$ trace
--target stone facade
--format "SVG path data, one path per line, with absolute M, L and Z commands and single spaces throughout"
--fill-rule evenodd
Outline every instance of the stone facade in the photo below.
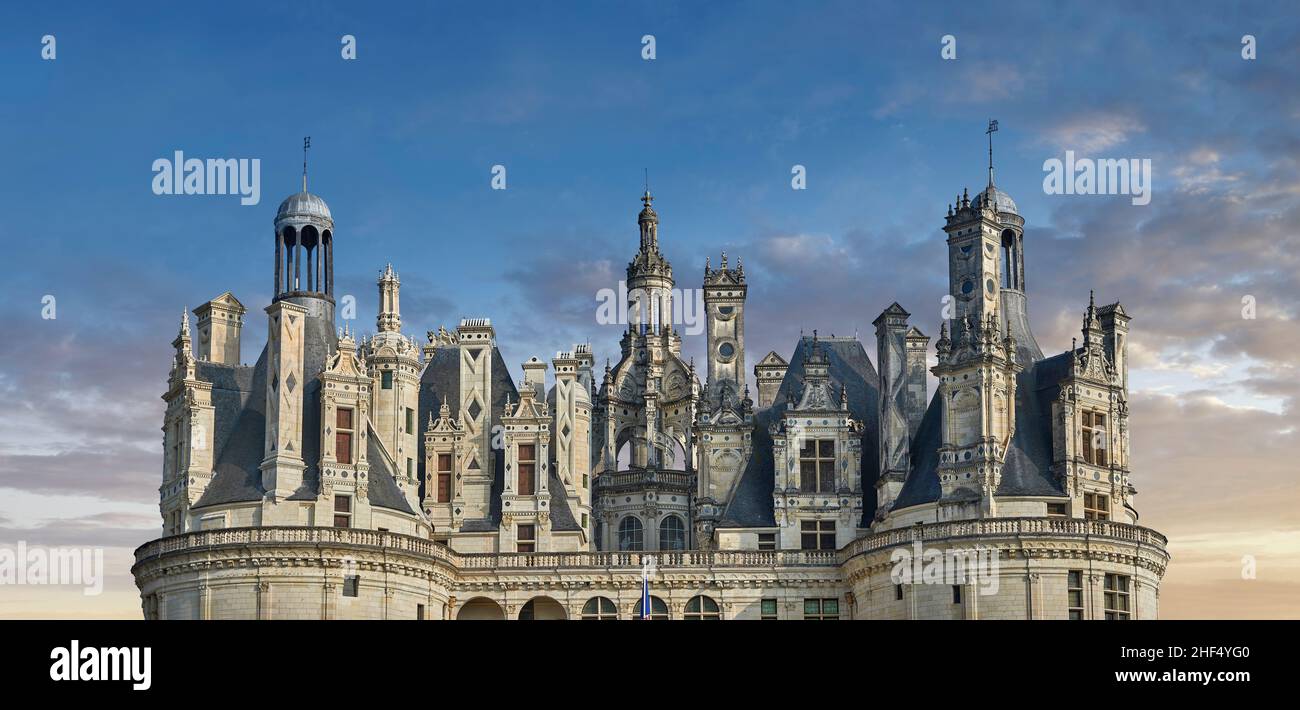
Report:
M 267 313 L 268 343 L 254 366 L 238 363 L 244 306 L 228 292 L 198 308 L 198 344 L 184 316 L 165 395 L 161 538 L 138 549 L 134 569 L 146 618 L 458 619 L 629 618 L 811 619 L 1156 618 L 1160 580 L 1169 560 L 1163 536 L 1139 525 L 1129 467 L 1126 350 L 1130 317 L 1119 303 L 1085 308 L 1081 345 L 1045 358 L 1028 326 L 1023 221 L 1010 197 L 990 184 L 972 200 L 965 191 L 945 215 L 951 300 L 935 345 L 937 391 L 930 398 L 926 380 L 930 341 L 896 302 L 877 317 L 874 363 L 858 338 L 802 336 L 788 357 L 771 351 L 756 364 L 757 403 L 745 381 L 746 276 L 740 262 L 704 267 L 706 380 L 682 356 L 673 268 L 660 247 L 659 216 L 647 189 L 638 219 L 639 247 L 627 268 L 628 320 L 617 363 L 606 362 L 598 384 L 590 345 L 527 360 L 517 381 L 501 358 L 491 319 L 472 317 L 429 333 L 423 346 L 402 332 L 399 276 L 390 264 L 380 273 L 377 333 L 361 338 L 335 325 L 333 287 L 335 224 L 323 200 L 305 190 L 284 200 L 275 218 L 275 295 Z M 650 610 L 640 610 L 642 574 L 654 558 Z

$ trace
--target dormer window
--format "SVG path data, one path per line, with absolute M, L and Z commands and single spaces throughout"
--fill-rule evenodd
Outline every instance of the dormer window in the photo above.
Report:
M 1082 415 L 1082 449 L 1084 461 L 1092 465 L 1103 466 L 1108 465 L 1107 448 L 1106 415 L 1098 412 L 1084 411 Z
M 535 471 L 536 463 L 535 444 L 521 444 L 518 448 L 518 495 L 535 495 Z
M 337 408 L 336 413 L 336 442 L 335 457 L 338 463 L 350 465 L 353 461 L 353 443 L 354 427 L 353 410 L 349 408 Z
M 441 453 L 437 455 L 437 502 L 442 503 L 447 503 L 451 501 L 451 479 L 452 455 L 448 453 Z
M 823 439 L 821 440 L 806 440 L 800 452 L 800 491 L 804 493 L 830 493 L 835 491 L 835 443 L 833 439 Z

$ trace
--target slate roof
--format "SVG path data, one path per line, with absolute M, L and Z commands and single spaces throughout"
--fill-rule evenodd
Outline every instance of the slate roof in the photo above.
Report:
M 723 515 L 718 527 L 771 527 L 775 525 L 773 505 L 774 466 L 769 425 L 779 420 L 788 402 L 797 403 L 802 390 L 805 352 L 813 345 L 811 336 L 800 339 L 790 360 L 791 364 L 770 407 L 755 414 L 753 452 L 734 494 Z M 846 390 L 850 412 L 854 418 L 864 423 L 862 439 L 862 483 L 864 511 L 861 525 L 865 528 L 875 514 L 874 486 L 878 473 L 877 411 L 879 404 L 878 376 L 861 342 L 854 338 L 821 338 L 818 343 L 829 362 L 829 372 L 834 392 L 843 384 Z
M 214 477 L 194 508 L 260 501 L 265 495 L 260 467 L 265 451 L 265 399 L 268 352 L 265 346 L 256 364 L 251 367 L 199 362 L 196 369 L 197 378 L 213 385 L 212 397 L 215 421 L 214 442 Z M 287 300 L 310 309 L 304 321 L 304 403 L 302 456 L 307 465 L 302 486 L 289 496 L 288 500 L 314 500 L 320 491 L 320 373 L 337 348 L 337 337 L 329 305 L 322 300 L 308 297 L 295 297 Z M 392 469 L 376 453 L 377 439 L 371 434 L 367 439 L 371 473 L 369 489 L 371 505 L 412 513 L 392 475 Z
M 1001 481 L 995 494 L 999 496 L 1065 496 L 1064 491 L 1050 470 L 1053 452 L 1051 410 L 1052 402 L 1059 396 L 1061 379 L 1069 372 L 1070 352 L 1045 359 L 1028 326 L 1023 295 L 1004 291 L 1003 305 L 1007 328 L 1016 341 L 1018 362 L 1025 368 L 1017 377 L 1015 431 L 1005 457 Z M 942 441 L 941 420 L 941 403 L 936 394 L 929 405 L 910 447 L 912 459 L 912 470 L 899 495 L 895 508 L 900 509 L 937 501 L 941 494 L 938 472 L 938 449 Z
M 458 346 L 439 347 L 428 361 L 422 374 L 418 399 L 418 419 L 425 427 L 431 414 L 436 418 L 445 396 L 454 417 L 459 416 L 460 390 L 460 350 Z M 490 404 L 492 426 L 500 425 L 507 398 L 516 404 L 519 400 L 518 389 L 498 349 L 493 346 L 492 361 L 492 400 Z M 463 520 L 461 532 L 488 532 L 497 530 L 501 519 L 501 495 L 504 489 L 504 456 L 497 456 L 494 465 L 494 477 L 490 492 L 489 515 L 485 518 Z M 551 513 L 552 529 L 556 531 L 575 531 L 581 529 L 576 521 L 564 495 L 564 488 L 551 465 L 550 470 Z M 424 457 L 420 457 L 418 469 L 422 481 L 426 481 Z M 421 499 L 424 494 L 422 482 Z

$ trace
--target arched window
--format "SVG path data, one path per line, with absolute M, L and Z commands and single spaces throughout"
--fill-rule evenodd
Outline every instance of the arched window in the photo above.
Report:
M 581 613 L 581 619 L 586 620 L 615 620 L 618 618 L 617 607 L 613 601 L 605 597 L 593 597 L 586 602 L 583 607 Z
M 669 515 L 661 521 L 659 527 L 659 549 L 665 551 L 686 550 L 686 540 L 685 527 L 681 518 L 675 515 Z
M 669 616 L 667 604 L 659 597 L 652 596 L 649 601 L 651 601 L 649 618 L 652 620 L 668 620 Z M 643 600 L 639 600 L 634 609 L 634 615 L 639 619 L 643 617 Z
M 618 529 L 618 551 L 640 551 L 644 550 L 643 527 L 639 519 L 630 515 L 625 517 L 620 521 Z
M 703 595 L 699 595 L 689 600 L 685 608 L 684 619 L 689 620 L 721 620 L 721 616 L 718 604 L 710 598 Z
M 1019 248 L 1014 231 L 1007 229 L 1002 232 L 1002 256 L 1001 263 L 1003 288 L 1019 289 L 1023 287 L 1019 283 L 1019 271 L 1018 267 L 1020 259 Z

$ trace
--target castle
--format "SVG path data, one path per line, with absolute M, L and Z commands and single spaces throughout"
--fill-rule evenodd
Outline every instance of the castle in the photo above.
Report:
M 707 360 L 703 378 L 681 354 L 682 336 L 673 324 L 675 276 L 660 246 L 659 219 L 647 188 L 638 217 L 639 247 L 627 268 L 628 314 L 619 360 L 598 376 L 589 345 L 525 361 L 517 383 L 497 348 L 498 334 L 488 318 L 468 318 L 419 342 L 402 331 L 399 276 L 390 265 L 380 273 L 376 333 L 362 337 L 335 324 L 334 225 L 327 203 L 304 189 L 282 201 L 274 220 L 274 298 L 266 308 L 267 342 L 255 366 L 239 364 L 245 306 L 228 292 L 183 316 L 165 395 L 161 538 L 138 548 L 133 569 L 146 618 L 673 619 L 1140 619 L 1157 617 L 1159 583 L 1169 559 L 1163 535 L 1138 525 L 1129 465 L 1127 345 L 1129 317 L 1120 304 L 1085 306 L 1080 343 L 1046 358 L 1031 332 L 1027 310 L 1024 221 L 1011 197 L 994 185 L 991 166 L 987 188 L 972 199 L 965 190 L 945 214 L 950 298 L 934 349 L 938 364 L 927 368 L 930 340 L 896 302 L 875 318 L 875 362 L 858 338 L 803 336 L 787 356 L 771 351 L 754 364 L 755 399 L 746 383 L 746 276 L 742 264 L 705 265 L 702 282 Z M 937 377 L 937 392 L 928 393 L 927 372 Z M 649 578 L 649 608 L 644 608 L 642 585 Z

